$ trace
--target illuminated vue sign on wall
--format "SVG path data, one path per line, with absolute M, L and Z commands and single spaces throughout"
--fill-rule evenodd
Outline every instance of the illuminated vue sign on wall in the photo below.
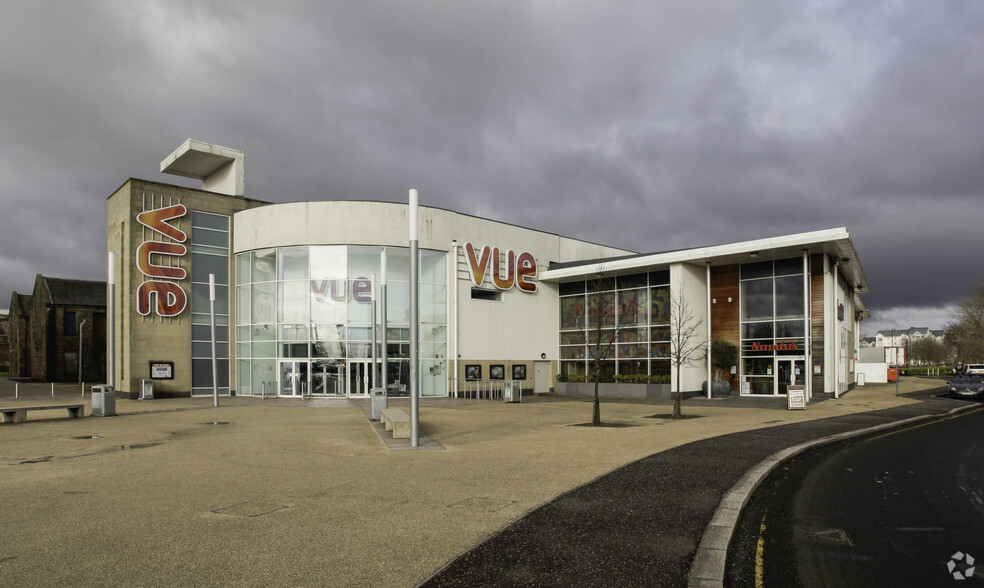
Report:
M 514 251 L 508 249 L 504 268 L 501 260 L 502 256 L 498 247 L 491 248 L 487 245 L 481 249 L 481 255 L 477 254 L 475 247 L 472 243 L 466 243 L 465 249 L 471 280 L 476 286 L 481 286 L 489 270 L 490 263 L 492 272 L 491 280 L 493 285 L 500 290 L 510 290 L 514 285 L 524 292 L 533 293 L 537 291 L 537 285 L 535 281 L 537 273 L 537 266 L 535 257 L 526 251 L 517 256 Z
M 139 223 L 152 231 L 150 240 L 145 241 L 138 247 L 136 255 L 137 268 L 147 277 L 137 289 L 137 310 L 140 315 L 147 316 L 153 311 L 163 317 L 175 317 L 183 312 L 187 304 L 187 294 L 177 282 L 169 280 L 180 280 L 186 277 L 186 271 L 175 263 L 162 263 L 165 259 L 177 261 L 188 251 L 184 244 L 187 238 L 187 234 L 172 225 L 167 221 L 184 216 L 188 212 L 184 205 L 179 204 L 146 211 L 137 215 L 136 219 Z M 168 238 L 169 242 L 153 240 L 154 231 Z

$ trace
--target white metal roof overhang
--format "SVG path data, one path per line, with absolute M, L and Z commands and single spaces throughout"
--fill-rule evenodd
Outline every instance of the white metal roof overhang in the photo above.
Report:
M 846 228 L 837 228 L 721 245 L 608 259 L 592 260 L 582 263 L 564 264 L 560 267 L 540 272 L 538 279 L 549 282 L 569 282 L 593 277 L 632 273 L 665 269 L 674 264 L 683 263 L 703 265 L 709 262 L 712 266 L 736 264 L 800 256 L 805 249 L 809 254 L 824 253 L 840 263 L 838 270 L 858 294 L 868 292 L 870 288 L 857 254 Z

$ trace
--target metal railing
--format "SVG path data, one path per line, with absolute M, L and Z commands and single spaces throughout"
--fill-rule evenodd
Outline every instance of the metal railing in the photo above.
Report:
M 484 380 L 459 378 L 457 379 L 451 379 L 452 389 L 452 396 L 456 398 L 489 399 L 502 399 L 504 390 L 507 385 L 511 385 L 515 394 L 522 395 L 522 380 Z

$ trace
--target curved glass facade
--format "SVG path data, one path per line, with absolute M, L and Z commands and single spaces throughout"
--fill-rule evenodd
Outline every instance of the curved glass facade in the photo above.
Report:
M 301 246 L 256 250 L 236 255 L 236 328 L 237 390 L 240 395 L 352 397 L 366 396 L 369 392 L 365 376 L 370 373 L 372 352 L 371 275 L 380 276 L 380 246 Z M 421 396 L 442 396 L 447 394 L 446 360 L 447 338 L 447 263 L 445 251 L 420 250 L 419 332 Z M 387 247 L 387 386 L 392 396 L 409 394 L 409 248 Z M 381 309 L 377 309 L 376 324 L 381 319 Z M 382 333 L 377 331 L 377 346 Z M 383 350 L 377 347 L 377 359 Z

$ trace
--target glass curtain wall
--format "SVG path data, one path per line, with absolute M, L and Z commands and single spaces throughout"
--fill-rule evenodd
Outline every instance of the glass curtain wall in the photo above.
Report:
M 643 273 L 560 284 L 560 374 L 567 376 L 583 376 L 591 372 L 595 353 L 602 357 L 601 374 L 606 378 L 621 375 L 670 375 L 669 350 L 670 330 L 669 303 L 670 291 L 668 270 L 654 272 Z
M 215 304 L 217 374 L 217 389 L 219 394 L 229 394 L 230 357 L 229 350 L 229 319 L 230 311 L 229 298 L 230 220 L 228 216 L 192 210 L 191 257 L 191 301 L 192 395 L 213 395 L 212 381 L 213 377 L 212 363 L 209 278 L 210 273 L 215 276 L 216 299 Z
M 304 246 L 251 251 L 237 255 L 237 365 L 238 389 L 242 395 L 321 396 L 361 396 L 369 392 L 361 383 L 372 358 L 371 275 L 380 273 L 379 259 L 382 246 Z M 420 250 L 420 316 L 421 396 L 446 395 L 446 256 L 445 252 Z M 386 380 L 390 395 L 409 394 L 409 249 L 387 247 L 387 349 L 388 369 Z M 382 310 L 377 309 L 377 324 Z M 383 351 L 377 348 L 377 359 Z M 377 333 L 377 346 L 382 335 Z
M 777 383 L 776 376 L 805 376 L 803 363 L 794 361 L 805 357 L 805 306 L 802 258 L 779 259 L 741 265 L 741 345 L 743 381 L 748 384 L 747 393 L 759 395 L 774 395 L 783 393 L 787 380 Z

